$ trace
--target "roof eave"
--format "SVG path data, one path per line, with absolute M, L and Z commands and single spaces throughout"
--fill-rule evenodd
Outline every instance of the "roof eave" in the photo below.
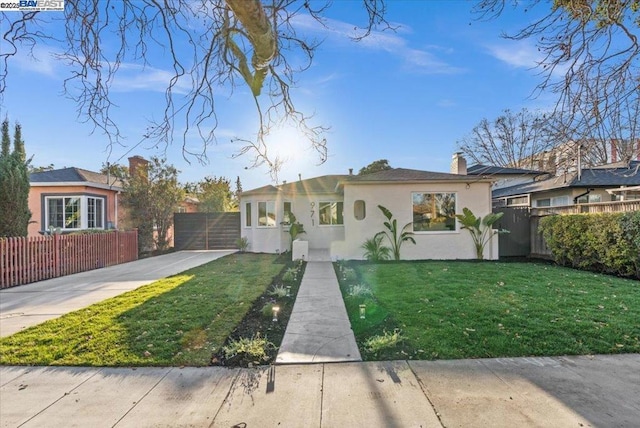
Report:
M 30 187 L 79 187 L 77 186 L 87 187 L 98 188 L 106 190 L 119 191 L 124 191 L 123 187 L 115 185 L 110 185 L 103 183 L 96 183 L 84 181 L 79 182 L 30 182 Z

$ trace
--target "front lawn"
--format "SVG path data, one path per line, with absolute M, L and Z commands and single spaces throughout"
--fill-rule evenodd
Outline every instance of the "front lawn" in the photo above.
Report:
M 0 340 L 0 364 L 31 365 L 135 366 L 166 366 L 179 365 L 200 366 L 209 365 L 213 353 L 218 351 L 230 334 L 261 295 L 266 292 L 272 281 L 284 268 L 285 263 L 274 255 L 256 254 L 234 254 L 148 285 L 135 290 L 33 327 Z M 256 332 L 270 339 L 269 331 Z
M 627 353 L 640 351 L 640 282 L 569 269 L 542 263 L 469 262 L 459 261 L 422 261 L 374 264 L 353 262 L 336 268 L 353 329 L 364 360 L 411 359 L 439 359 Z M 365 304 L 365 319 L 360 318 L 360 304 Z

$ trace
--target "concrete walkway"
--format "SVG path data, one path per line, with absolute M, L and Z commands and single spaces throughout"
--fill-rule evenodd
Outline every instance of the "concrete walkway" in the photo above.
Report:
M 319 259 L 311 254 L 305 270 L 292 312 L 276 360 L 276 364 L 286 364 L 361 361 L 360 355 L 346 310 L 332 263 L 328 261 L 313 261 Z
M 182 251 L 144 259 L 96 270 L 88 271 L 76 274 L 0 290 L 0 337 L 8 336 L 23 329 L 126 292 L 160 279 L 206 263 L 234 252 L 234 251 Z
M 229 369 L 218 367 L 192 368 L 144 368 L 0 367 L 0 426 L 7 427 L 253 427 L 497 427 L 637 427 L 640 420 L 640 353 L 614 356 L 559 357 L 437 361 L 403 361 L 355 363 L 285 365 L 247 369 Z

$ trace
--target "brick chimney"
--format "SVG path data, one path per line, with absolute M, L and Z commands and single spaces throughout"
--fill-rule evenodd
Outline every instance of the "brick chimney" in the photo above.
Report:
M 141 174 L 147 177 L 148 175 L 148 166 L 149 162 L 145 159 L 138 155 L 136 155 L 128 158 L 129 164 L 129 173 L 132 177 L 136 175 Z
M 450 170 L 451 174 L 463 175 L 467 175 L 467 165 L 466 160 L 461 152 L 457 152 L 453 154 L 452 159 L 451 166 Z

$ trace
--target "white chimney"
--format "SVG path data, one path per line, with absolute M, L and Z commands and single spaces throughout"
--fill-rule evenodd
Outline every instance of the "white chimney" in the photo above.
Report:
M 466 160 L 461 152 L 457 152 L 453 154 L 452 159 L 450 172 L 453 174 L 462 175 L 467 175 L 467 165 Z

